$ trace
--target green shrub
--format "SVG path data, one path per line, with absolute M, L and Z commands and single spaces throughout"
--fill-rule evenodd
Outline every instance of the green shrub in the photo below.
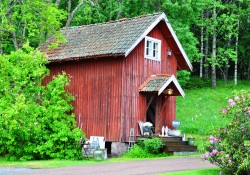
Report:
M 190 74 L 192 74 L 188 71 L 182 70 L 184 71 L 178 71 L 177 74 L 178 81 L 182 87 L 184 87 L 190 78 Z
M 53 158 L 64 159 L 77 159 L 81 158 L 81 145 L 78 143 L 80 138 L 83 134 L 81 130 L 77 128 L 75 118 L 71 111 L 73 109 L 71 102 L 74 97 L 65 91 L 65 86 L 70 85 L 65 74 L 55 77 L 48 85 L 44 86 L 41 85 L 44 77 L 48 75 L 49 71 L 46 67 L 46 62 L 43 54 L 27 46 L 23 50 L 19 50 L 8 55 L 0 55 L 0 130 L 0 155 L 3 154 L 8 158 L 12 160 L 20 159 L 20 160 L 43 159 L 49 159 Z
M 250 174 L 250 94 L 246 94 L 245 92 L 241 92 L 233 98 L 229 99 L 229 107 L 222 109 L 222 115 L 231 119 L 231 122 L 223 128 L 219 129 L 215 135 L 210 135 L 210 144 L 208 148 L 208 152 L 201 157 L 209 161 L 212 163 L 214 163 L 221 167 L 224 171 L 230 174 L 243 175 Z
M 128 151 L 124 154 L 125 157 L 134 158 L 147 158 L 162 157 L 166 157 L 167 155 L 166 153 L 162 153 L 154 154 L 150 152 L 144 148 L 139 146 L 140 145 L 135 144 L 133 148 Z
M 144 146 L 147 151 L 153 154 L 157 154 L 160 153 L 164 145 L 163 141 L 159 138 L 158 137 L 154 137 L 150 139 L 146 139 L 144 142 Z
M 191 77 L 190 80 L 188 80 L 184 86 L 183 87 L 183 88 L 188 89 L 195 89 L 200 88 L 211 87 L 211 81 L 210 79 L 195 77 Z

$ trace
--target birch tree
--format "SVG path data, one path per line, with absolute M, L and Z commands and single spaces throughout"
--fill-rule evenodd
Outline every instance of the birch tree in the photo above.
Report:
M 48 0 L 44 1 L 38 0 L 1 0 L 0 9 L 1 7 L 0 17 L 1 21 L 0 22 L 1 29 L 0 30 L 0 43 L 2 43 L 1 47 L 2 53 L 8 53 L 12 50 L 17 50 L 22 47 L 25 42 L 29 41 L 33 47 L 37 47 L 40 42 L 45 40 L 48 35 L 53 33 L 61 27 L 61 20 L 65 17 L 65 13 L 61 10 L 58 10 L 56 6 Z

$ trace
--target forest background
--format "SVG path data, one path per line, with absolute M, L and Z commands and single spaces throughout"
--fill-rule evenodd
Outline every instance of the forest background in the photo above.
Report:
M 185 88 L 197 86 L 204 87 L 204 82 L 209 82 L 209 89 L 199 90 L 202 94 L 195 93 L 200 98 L 190 98 L 190 103 L 184 100 L 177 99 L 177 106 L 181 106 L 183 114 L 177 109 L 177 115 L 185 117 L 181 119 L 182 123 L 192 123 L 189 121 L 185 121 L 187 114 L 197 123 L 208 124 L 207 116 L 211 116 L 210 125 L 206 125 L 207 130 L 197 131 L 196 133 L 207 135 L 214 126 L 213 120 L 215 115 L 202 115 L 205 111 L 194 113 L 194 99 L 201 100 L 195 104 L 197 109 L 210 109 L 214 111 L 213 105 L 214 101 L 207 101 L 213 97 L 209 94 L 217 95 L 213 98 L 221 101 L 227 97 L 218 98 L 219 94 L 231 95 L 228 92 L 233 90 L 228 87 L 227 81 L 232 79 L 235 85 L 240 80 L 247 80 L 243 88 L 249 87 L 250 69 L 250 0 L 108 0 L 0 0 L 0 127 L 2 131 L 0 135 L 0 155 L 7 155 L 11 160 L 19 159 L 23 160 L 56 158 L 63 159 L 80 158 L 79 148 L 72 146 L 84 135 L 80 129 L 76 128 L 74 115 L 69 113 L 73 107 L 69 104 L 73 97 L 64 90 L 64 86 L 69 84 L 65 74 L 56 78 L 44 88 L 41 84 L 42 79 L 50 73 L 46 68 L 47 62 L 43 59 L 43 55 L 35 50 L 51 35 L 57 36 L 58 40 L 53 47 L 60 42 L 64 42 L 64 38 L 60 35 L 59 29 L 65 27 L 94 24 L 142 15 L 164 12 L 176 33 L 183 47 L 194 67 L 191 76 L 199 77 L 186 83 Z M 185 71 L 177 73 L 180 83 L 184 83 L 190 77 L 190 72 Z M 184 132 L 195 133 L 194 125 L 186 126 Z M 222 82 L 226 88 L 223 92 L 218 89 Z M 192 90 L 185 91 L 192 96 Z M 182 109 L 190 109 L 190 114 Z M 222 120 L 216 123 L 225 123 Z
M 194 67 L 192 75 L 210 79 L 212 88 L 217 88 L 216 79 L 222 79 L 226 81 L 233 78 L 235 85 L 239 79 L 250 80 L 250 0 L 108 0 L 29 0 L 0 0 L 0 54 L 7 54 L 20 48 L 27 42 L 32 46 L 36 48 L 52 34 L 57 35 L 60 41 L 60 33 L 56 32 L 63 27 L 85 25 L 99 23 L 133 17 L 145 14 L 150 14 L 160 12 L 164 12 L 176 33 L 183 47 Z M 185 71 L 184 76 L 190 75 Z

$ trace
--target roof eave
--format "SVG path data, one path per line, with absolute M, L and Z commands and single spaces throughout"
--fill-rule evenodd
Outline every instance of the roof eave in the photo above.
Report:
M 191 63 L 188 58 L 188 57 L 181 44 L 174 31 L 170 23 L 169 23 L 167 18 L 165 14 L 162 14 L 165 16 L 165 20 L 164 20 L 171 34 L 174 39 L 174 41 L 175 41 L 177 45 L 180 50 L 181 54 L 182 54 L 185 61 L 186 62 L 189 69 L 191 72 L 193 69 L 193 67 Z
M 125 57 L 125 53 L 118 53 L 114 54 L 110 54 L 94 55 L 89 56 L 77 57 L 71 57 L 63 59 L 52 59 L 46 58 L 46 60 L 48 60 L 50 62 L 57 62 L 72 61 L 79 60 L 92 59 L 96 59 L 110 57 Z
M 173 74 L 166 82 L 158 91 L 158 96 L 164 91 L 171 82 L 173 82 L 181 95 L 184 99 L 185 95 L 185 94 L 183 90 L 177 80 Z
M 163 20 L 168 28 L 177 45 L 180 50 L 181 54 L 182 54 L 185 61 L 187 65 L 189 70 L 192 71 L 193 69 L 193 67 L 187 56 L 187 55 L 184 50 L 177 37 L 171 25 L 168 21 L 167 17 L 166 17 L 165 13 L 162 13 L 145 31 L 136 41 L 125 53 L 125 57 L 127 57 L 131 52 L 145 37 L 159 22 Z
M 163 12 L 151 25 L 147 28 L 144 32 L 136 41 L 125 53 L 125 57 L 127 57 L 132 50 L 139 44 L 152 29 L 162 20 L 164 20 L 166 16 Z

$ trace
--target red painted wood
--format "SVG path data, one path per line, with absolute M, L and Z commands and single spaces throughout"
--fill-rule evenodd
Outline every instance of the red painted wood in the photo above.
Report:
M 77 123 L 88 137 L 95 135 L 104 136 L 106 141 L 128 141 L 130 128 L 135 128 L 135 135 L 139 134 L 138 120 L 146 121 L 145 111 L 146 109 L 146 98 L 144 94 L 139 93 L 139 86 L 152 74 L 172 74 L 176 75 L 177 62 L 173 54 L 169 59 L 167 56 L 167 51 L 169 48 L 169 41 L 166 41 L 166 31 L 162 33 L 160 26 L 152 30 L 148 35 L 149 36 L 162 40 L 161 58 L 161 62 L 147 59 L 144 58 L 144 40 L 125 58 L 101 58 L 94 60 L 86 60 L 57 63 L 51 63 L 48 66 L 51 71 L 50 77 L 47 77 L 44 82 L 47 83 L 52 77 L 60 72 L 65 71 L 71 78 L 70 86 L 67 90 L 75 96 L 73 104 L 75 108 L 74 111 Z M 175 117 L 175 97 L 169 97 L 160 115 L 160 125 L 166 125 L 170 126 L 171 122 Z M 163 101 L 165 97 L 161 96 L 156 98 L 159 101 Z

